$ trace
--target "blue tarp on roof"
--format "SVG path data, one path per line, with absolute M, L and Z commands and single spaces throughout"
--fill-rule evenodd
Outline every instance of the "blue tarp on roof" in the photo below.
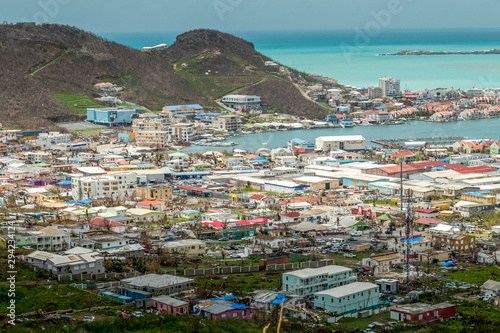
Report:
M 89 204 L 93 202 L 94 201 L 87 199 L 85 199 L 80 201 L 77 203 L 85 204 Z
M 64 204 L 78 204 L 78 202 L 76 201 L 72 201 L 68 202 L 64 202 Z
M 250 308 L 242 304 L 236 303 L 232 303 L 231 308 L 236 309 L 248 309 Z
M 276 298 L 268 303 L 273 304 L 280 304 L 284 302 L 288 301 L 288 299 L 285 294 L 278 294 Z
M 446 262 L 442 264 L 442 266 L 447 267 L 452 267 L 456 265 L 452 262 Z
M 73 182 L 69 181 L 62 181 L 57 183 L 59 185 L 69 185 Z

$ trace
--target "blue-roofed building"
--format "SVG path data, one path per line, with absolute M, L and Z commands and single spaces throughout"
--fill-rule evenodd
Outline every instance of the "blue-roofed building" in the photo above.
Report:
M 201 105 L 197 104 L 191 104 L 187 105 L 175 105 L 165 106 L 162 111 L 168 115 L 170 117 L 183 116 L 187 118 L 194 118 L 198 113 L 203 112 L 203 108 Z
M 94 123 L 111 127 L 116 126 L 131 125 L 133 120 L 139 116 L 139 109 L 126 108 L 120 107 L 116 107 L 112 108 L 87 108 L 87 121 Z

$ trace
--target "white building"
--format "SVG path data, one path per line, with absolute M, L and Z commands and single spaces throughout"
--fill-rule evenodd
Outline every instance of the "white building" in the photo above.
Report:
M 367 310 L 371 314 L 380 312 L 377 308 L 380 304 L 379 295 L 379 286 L 375 284 L 367 282 L 355 282 L 341 287 L 334 288 L 318 292 L 314 294 L 314 306 L 333 313 L 335 318 L 342 316 L 352 317 L 359 312 Z
M 396 96 L 400 95 L 400 80 L 392 77 L 384 77 L 379 79 L 379 86 L 382 90 L 383 97 L 388 96 Z
M 74 177 L 72 180 L 72 195 L 75 200 L 90 199 L 94 199 L 98 197 L 117 197 L 122 199 L 131 195 L 135 188 L 137 183 L 137 175 L 134 173 L 128 172 L 130 173 L 117 173 L 105 175 L 84 177 Z
M 67 133 L 54 132 L 50 132 L 48 133 L 40 133 L 37 139 L 28 141 L 28 145 L 29 144 L 40 147 L 43 149 L 51 148 L 52 145 L 62 144 L 63 143 L 67 143 L 71 141 L 71 134 Z
M 356 281 L 357 277 L 353 270 L 342 266 L 331 265 L 319 268 L 309 268 L 283 273 L 282 278 L 283 291 L 302 296 L 310 296 L 317 292 L 333 288 L 347 285 Z
M 236 111 L 240 110 L 242 107 L 244 111 L 257 110 L 261 110 L 262 108 L 261 100 L 259 96 L 239 95 L 227 95 L 222 98 L 221 102 L 226 106 Z
M 364 137 L 360 135 L 354 135 L 350 136 L 324 136 L 316 138 L 316 150 L 326 151 L 339 150 L 350 151 L 354 151 L 365 150 L 366 146 Z

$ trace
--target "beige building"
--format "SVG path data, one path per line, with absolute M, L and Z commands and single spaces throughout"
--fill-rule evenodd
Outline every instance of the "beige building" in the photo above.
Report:
M 136 141 L 138 146 L 142 146 L 153 147 L 162 149 L 166 147 L 169 140 L 169 126 L 170 120 L 166 118 L 143 118 L 141 119 L 135 119 L 132 125 L 133 131 L 135 135 Z
M 167 106 L 163 107 L 162 111 L 168 115 L 170 117 L 174 117 L 172 116 L 179 115 L 189 117 L 195 117 L 197 113 L 202 112 L 203 112 L 203 108 L 201 106 L 197 105 L 184 105 L 182 106 Z
M 239 130 L 241 127 L 241 117 L 237 115 L 222 115 L 213 121 L 213 129 L 216 130 L 220 131 L 231 132 Z
M 383 93 L 382 88 L 375 86 L 368 88 L 368 95 L 369 99 L 383 98 Z
M 304 176 L 297 178 L 293 179 L 293 181 L 299 184 L 308 185 L 311 189 L 324 190 L 336 189 L 339 188 L 339 180 L 313 176 Z
M 162 201 L 169 202 L 172 197 L 172 189 L 169 185 L 159 184 L 161 185 L 149 186 L 142 186 L 136 188 L 136 196 L 140 197 L 144 199 L 151 198 Z

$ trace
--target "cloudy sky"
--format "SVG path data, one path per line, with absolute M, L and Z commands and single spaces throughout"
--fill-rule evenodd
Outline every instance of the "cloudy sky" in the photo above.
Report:
M 353 29 L 377 20 L 395 29 L 406 28 L 500 28 L 500 21 L 497 17 L 500 6 L 500 1 L 495 0 L 338 0 L 154 0 L 0 0 L 0 20 L 10 22 L 29 21 L 67 24 L 97 33 L 104 32 L 148 32 L 183 31 L 199 28 L 209 28 L 227 31 L 279 30 Z

